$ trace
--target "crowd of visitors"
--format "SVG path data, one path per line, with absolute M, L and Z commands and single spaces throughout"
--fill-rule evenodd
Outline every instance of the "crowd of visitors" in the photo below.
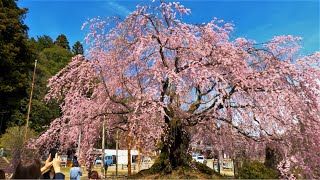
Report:
M 64 175 L 61 171 L 60 164 L 61 166 L 61 160 L 57 153 L 56 153 L 52 159 L 52 154 L 50 154 L 43 167 L 41 167 L 41 161 L 37 159 L 27 160 L 20 161 L 17 166 L 14 173 L 13 174 L 12 179 L 65 179 Z
M 25 160 L 20 161 L 16 167 L 16 168 L 11 178 L 12 179 L 65 179 L 65 175 L 61 172 L 61 159 L 57 152 L 53 156 L 53 154 L 54 153 L 50 152 L 49 156 L 45 162 L 44 166 L 41 167 L 41 161 L 37 159 Z M 73 160 L 72 167 L 70 170 L 70 180 L 79 180 L 82 175 L 82 171 L 80 167 L 76 157 Z M 95 180 L 100 179 L 99 175 L 97 171 L 91 171 L 91 168 L 89 172 L 88 170 L 88 178 L 91 180 Z M 5 179 L 5 175 L 4 171 L 0 170 L 0 179 Z

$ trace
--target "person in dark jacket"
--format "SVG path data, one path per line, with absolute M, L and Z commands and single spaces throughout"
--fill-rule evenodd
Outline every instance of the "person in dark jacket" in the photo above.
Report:
M 72 163 L 73 161 L 73 164 L 78 164 L 77 156 L 74 156 L 73 159 Z

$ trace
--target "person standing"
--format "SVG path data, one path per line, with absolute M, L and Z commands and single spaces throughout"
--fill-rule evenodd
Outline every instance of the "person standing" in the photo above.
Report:
M 88 176 L 89 178 L 92 171 L 92 167 L 93 165 L 90 161 L 89 167 L 87 167 Z
M 71 169 L 70 170 L 70 180 L 80 180 L 80 176 L 82 176 L 82 171 L 80 167 L 79 166 L 78 162 L 76 162 L 78 161 L 74 162 Z
M 74 163 L 78 163 L 77 156 L 74 156 L 72 161 L 73 165 Z

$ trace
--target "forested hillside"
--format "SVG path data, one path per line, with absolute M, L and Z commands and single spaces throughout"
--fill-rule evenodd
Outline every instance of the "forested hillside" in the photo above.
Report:
M 59 107 L 57 102 L 52 102 L 46 103 L 43 99 L 47 91 L 46 85 L 48 79 L 63 68 L 71 59 L 73 55 L 79 54 L 83 54 L 83 45 L 78 41 L 73 45 L 71 50 L 67 37 L 61 33 L 54 41 L 49 35 L 44 35 L 28 38 L 28 27 L 24 23 L 25 16 L 27 15 L 27 9 L 22 9 L 18 7 L 15 1 L 11 0 L 3 0 L 0 3 L 0 69 L 0 133 L 3 134 L 8 127 L 25 125 L 26 118 L 31 88 L 32 78 L 35 59 L 38 63 L 37 64 L 34 91 L 32 103 L 32 108 L 30 116 L 30 127 L 40 134 L 43 130 L 48 126 L 52 120 L 60 115 Z

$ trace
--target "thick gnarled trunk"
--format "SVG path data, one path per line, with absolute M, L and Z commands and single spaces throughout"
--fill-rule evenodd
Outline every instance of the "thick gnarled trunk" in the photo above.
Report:
M 189 145 L 190 141 L 190 138 L 186 129 L 182 124 L 180 119 L 172 119 L 168 124 L 168 129 L 167 127 L 166 132 L 162 137 L 161 141 L 162 140 L 160 148 L 161 150 L 161 154 L 152 167 L 152 171 L 155 172 L 159 172 L 170 173 L 175 169 L 178 167 L 189 166 L 192 159 L 191 155 L 188 152 Z

